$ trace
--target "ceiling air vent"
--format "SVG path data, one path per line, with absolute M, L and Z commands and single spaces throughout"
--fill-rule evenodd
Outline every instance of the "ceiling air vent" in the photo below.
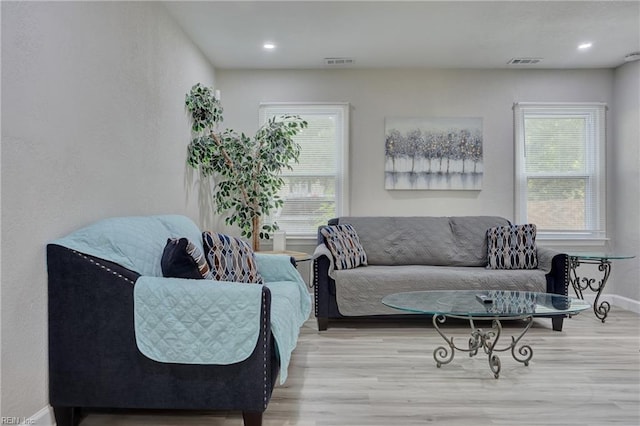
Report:
M 350 65 L 354 63 L 354 60 L 351 58 L 324 58 L 324 61 L 325 65 L 335 66 L 336 65 Z
M 638 60 L 640 60 L 640 51 L 638 52 L 634 52 L 629 54 L 624 57 L 625 62 L 632 62 Z
M 532 65 L 541 62 L 542 58 L 512 58 L 506 63 L 509 65 Z

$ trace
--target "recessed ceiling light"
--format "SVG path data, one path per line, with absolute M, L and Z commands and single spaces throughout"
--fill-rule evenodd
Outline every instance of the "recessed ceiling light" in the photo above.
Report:
M 266 42 L 263 46 L 264 49 L 271 50 L 275 48 L 276 47 L 274 43 Z
M 581 43 L 578 47 L 578 49 L 584 50 L 589 48 L 593 45 L 592 44 L 591 42 L 584 42 L 586 43 Z

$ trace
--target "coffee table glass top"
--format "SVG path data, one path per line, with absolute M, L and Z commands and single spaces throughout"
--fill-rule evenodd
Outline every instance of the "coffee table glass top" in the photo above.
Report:
M 544 316 L 558 314 L 575 314 L 590 307 L 589 303 L 583 300 L 554 294 L 517 291 L 493 290 L 486 291 L 462 290 L 444 290 L 440 291 L 417 291 L 391 294 L 382 299 L 382 303 L 387 306 L 404 311 L 436 315 L 436 314 L 481 317 L 495 317 Z M 483 297 L 491 302 L 481 300 Z

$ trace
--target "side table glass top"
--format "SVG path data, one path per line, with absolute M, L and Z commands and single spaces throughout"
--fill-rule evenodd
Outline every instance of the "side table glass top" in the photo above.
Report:
M 487 291 L 463 290 L 444 290 L 440 291 L 417 291 L 391 294 L 383 298 L 382 303 L 393 308 L 410 312 L 437 315 L 437 314 L 479 317 L 499 317 L 544 316 L 558 314 L 575 314 L 589 308 L 590 304 L 580 299 L 555 294 L 518 291 L 492 290 Z M 484 296 L 490 299 L 491 303 L 484 303 L 479 296 Z
M 635 258 L 635 255 L 624 254 L 620 253 L 591 252 L 569 252 L 568 256 L 583 260 L 613 260 L 630 259 Z

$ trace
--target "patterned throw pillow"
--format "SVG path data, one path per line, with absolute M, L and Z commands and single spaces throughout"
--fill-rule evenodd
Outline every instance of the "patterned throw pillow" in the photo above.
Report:
M 164 277 L 200 279 L 212 279 L 213 277 L 205 258 L 200 249 L 194 244 L 186 238 L 169 238 L 165 247 L 161 261 L 161 266 Z
M 263 283 L 263 279 L 258 271 L 254 253 L 248 244 L 240 239 L 227 235 L 211 232 L 203 232 L 203 242 L 207 260 L 213 272 L 214 280 L 247 283 Z
M 536 269 L 538 265 L 536 243 L 535 244 L 536 232 L 536 225 L 532 224 L 525 224 L 523 225 L 514 225 L 490 228 L 487 232 L 488 258 L 487 269 Z
M 361 244 L 358 236 L 353 226 L 349 224 L 337 225 L 327 226 L 321 229 L 321 233 L 325 237 L 325 241 L 334 258 L 335 264 L 335 268 L 340 270 L 345 269 L 351 269 L 363 265 L 367 265 L 367 256 Z

